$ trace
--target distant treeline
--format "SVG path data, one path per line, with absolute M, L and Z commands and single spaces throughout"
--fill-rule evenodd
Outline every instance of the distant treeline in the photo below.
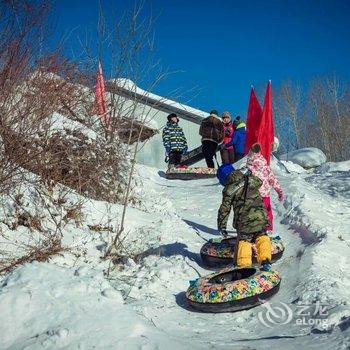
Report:
M 334 75 L 331 76 L 315 78 L 304 88 L 298 83 L 290 80 L 282 82 L 278 87 L 274 86 L 274 92 L 273 103 L 275 123 L 275 133 L 280 138 L 281 144 L 280 153 L 285 153 L 298 148 L 307 147 L 316 147 L 324 151 L 328 161 L 340 161 L 350 159 L 350 86 L 348 81 L 344 81 Z

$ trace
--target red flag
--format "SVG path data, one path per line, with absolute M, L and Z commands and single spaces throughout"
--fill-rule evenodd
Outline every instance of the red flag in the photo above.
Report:
M 99 62 L 97 75 L 96 82 L 96 88 L 95 95 L 97 107 L 97 114 L 100 115 L 104 123 L 107 124 L 108 120 L 107 114 L 107 110 L 105 94 L 105 88 L 102 70 L 102 67 L 101 62 Z
M 257 136 L 262 116 L 262 109 L 258 100 L 255 94 L 253 86 L 251 89 L 247 115 L 246 134 L 245 154 L 247 154 L 253 144 L 257 142 Z
M 260 144 L 262 149 L 261 152 L 267 161 L 268 164 L 270 164 L 270 160 L 271 154 L 272 144 L 274 140 L 274 130 L 272 108 L 272 89 L 271 82 L 270 80 L 267 86 L 265 97 L 263 110 L 262 117 L 260 125 L 258 132 L 258 141 Z

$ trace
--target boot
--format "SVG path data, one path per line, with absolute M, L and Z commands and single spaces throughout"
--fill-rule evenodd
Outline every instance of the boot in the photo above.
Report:
M 260 264 L 261 263 L 266 260 L 270 262 L 271 261 L 272 249 L 270 237 L 266 235 L 262 235 L 257 238 L 255 244 L 256 244 L 257 252 L 257 260 Z
M 240 267 L 248 267 L 252 266 L 252 244 L 246 241 L 242 240 L 238 242 L 237 262 L 237 266 Z

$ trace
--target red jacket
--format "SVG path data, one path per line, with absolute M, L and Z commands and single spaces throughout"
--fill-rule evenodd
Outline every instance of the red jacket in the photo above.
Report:
M 224 129 L 224 138 L 223 143 L 225 144 L 230 143 L 234 133 L 234 127 L 232 122 L 226 123 L 228 124 L 223 123 Z M 232 150 L 233 150 L 233 146 L 230 146 L 225 149 Z

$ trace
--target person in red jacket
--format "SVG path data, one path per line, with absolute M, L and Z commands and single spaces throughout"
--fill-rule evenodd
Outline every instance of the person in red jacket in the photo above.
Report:
M 224 130 L 224 138 L 221 151 L 220 151 L 222 162 L 222 164 L 230 164 L 234 163 L 234 149 L 233 145 L 229 146 L 226 147 L 226 144 L 230 143 L 234 133 L 234 126 L 231 120 L 231 117 L 229 112 L 224 112 L 222 115 L 222 119 Z

